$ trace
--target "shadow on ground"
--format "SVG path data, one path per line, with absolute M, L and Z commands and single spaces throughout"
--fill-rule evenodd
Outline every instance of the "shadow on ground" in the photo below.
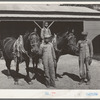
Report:
M 80 80 L 79 76 L 71 73 L 65 72 L 61 75 L 63 76 L 67 75 L 68 77 L 75 81 L 78 81 L 79 82 Z
M 14 79 L 16 76 L 16 71 L 15 70 L 11 70 L 11 75 Z M 8 71 L 7 70 L 3 70 L 2 73 L 7 76 L 9 76 Z M 19 73 L 18 72 L 18 77 L 19 79 L 24 78 L 25 78 L 25 76 Z
M 32 80 L 35 79 L 40 82 L 40 83 L 45 84 L 45 82 L 44 71 L 38 68 L 36 69 L 35 67 L 34 69 L 30 67 L 29 69 L 29 73 L 30 71 L 33 75 L 32 79 L 31 77 Z M 28 84 L 29 81 L 26 76 L 21 74 L 22 73 L 18 73 L 18 76 L 17 74 L 16 76 L 16 71 L 15 70 L 11 70 L 11 76 L 15 81 L 17 75 L 18 78 L 19 79 L 24 79 Z M 2 70 L 1 72 L 8 77 L 8 71 L 6 70 Z
M 42 69 L 38 68 L 31 68 L 30 66 L 29 71 L 34 74 L 33 78 L 31 79 L 35 79 L 41 83 L 45 85 L 45 81 L 44 72 Z

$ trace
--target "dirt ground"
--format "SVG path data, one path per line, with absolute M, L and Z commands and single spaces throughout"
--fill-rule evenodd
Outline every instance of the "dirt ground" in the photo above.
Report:
M 78 57 L 70 55 L 65 55 L 61 56 L 58 62 L 58 70 L 57 68 L 58 77 L 58 81 L 56 81 L 56 88 L 59 89 L 100 89 L 100 61 L 95 60 L 94 59 L 90 68 L 91 74 L 91 83 L 90 85 L 86 85 L 85 83 L 81 85 L 78 85 L 79 81 L 79 70 L 78 61 Z M 35 79 L 32 80 L 33 84 L 29 85 L 25 79 L 26 72 L 25 69 L 25 63 L 20 64 L 19 77 L 19 85 L 14 85 L 14 79 L 12 78 L 8 79 L 7 74 L 7 69 L 5 65 L 5 61 L 4 60 L 0 60 L 0 89 L 46 89 L 45 84 L 44 86 L 43 67 L 41 63 L 40 63 L 38 67 L 38 71 L 37 69 L 38 74 Z M 12 72 L 12 76 L 14 76 L 15 72 L 15 68 L 14 63 L 13 61 L 11 66 Z M 32 72 L 34 72 L 32 70 L 34 69 L 30 68 L 30 70 L 31 71 L 30 74 L 31 78 L 33 76 Z M 59 76 L 59 75 L 63 74 L 62 75 L 64 76 L 60 77 Z M 30 66 L 31 68 L 32 67 L 32 65 L 30 62 Z

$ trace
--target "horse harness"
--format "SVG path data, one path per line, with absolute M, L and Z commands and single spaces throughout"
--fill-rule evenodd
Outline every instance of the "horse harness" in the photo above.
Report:
M 29 58 L 30 58 L 30 57 L 24 47 L 24 44 L 22 35 L 21 34 L 15 42 L 13 46 L 13 52 L 15 63 L 17 59 L 16 60 L 17 57 L 20 58 L 20 62 L 22 62 L 23 56 L 22 58 L 22 53 L 26 54 Z

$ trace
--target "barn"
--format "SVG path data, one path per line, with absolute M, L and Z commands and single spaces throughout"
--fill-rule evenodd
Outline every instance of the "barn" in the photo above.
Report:
M 68 28 L 73 29 L 75 30 L 75 34 L 78 41 L 79 40 L 81 32 L 84 30 L 89 32 L 88 38 L 92 40 L 95 54 L 99 54 L 100 52 L 100 16 L 100 12 L 89 8 L 84 7 L 70 6 L 64 6 L 54 5 L 46 4 L 48 5 L 40 4 L 4 4 L 0 4 L 0 38 L 1 40 L 6 37 L 8 36 L 12 36 L 17 38 L 19 35 L 20 34 L 25 34 L 26 31 L 33 31 L 35 27 L 36 28 L 37 28 L 38 33 L 40 36 L 40 32 L 42 25 L 43 27 L 43 21 L 48 21 L 50 26 L 51 32 L 54 33 L 60 33 L 64 32 L 68 30 Z

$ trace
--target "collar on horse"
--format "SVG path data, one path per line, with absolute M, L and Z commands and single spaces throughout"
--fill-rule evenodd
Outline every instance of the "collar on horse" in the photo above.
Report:
M 21 57 L 22 59 L 22 53 L 26 54 L 29 58 L 30 58 L 30 57 L 24 47 L 24 44 L 22 35 L 21 34 L 15 42 L 13 46 L 13 52 L 15 57 Z

